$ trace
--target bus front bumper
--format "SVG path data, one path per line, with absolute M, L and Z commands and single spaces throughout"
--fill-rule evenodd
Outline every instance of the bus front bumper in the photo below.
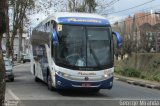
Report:
M 96 89 L 111 89 L 113 85 L 113 76 L 109 78 L 102 81 L 94 82 L 82 82 L 72 81 L 64 78 L 57 75 L 56 75 L 55 79 L 56 77 L 56 88 L 59 89 L 74 89 L 78 88 L 82 89 L 80 88 L 85 89 L 85 88 L 88 89 L 93 89 L 91 88 Z

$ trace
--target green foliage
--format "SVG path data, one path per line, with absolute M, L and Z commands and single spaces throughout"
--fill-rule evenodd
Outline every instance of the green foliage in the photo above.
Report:
M 125 76 L 130 77 L 135 77 L 147 80 L 156 81 L 160 82 L 160 54 L 156 53 L 157 54 L 151 53 L 141 53 L 137 54 L 133 54 L 132 56 L 125 60 L 120 61 L 116 61 L 115 64 L 116 64 L 116 68 L 115 73 Z
M 160 82 L 160 74 L 156 74 L 158 75 L 153 76 L 153 80 Z
M 122 69 L 124 70 L 120 69 L 115 71 L 116 73 L 129 77 L 140 77 L 141 75 L 141 73 L 137 70 L 133 68 L 125 68 L 127 69 Z
M 153 61 L 153 65 L 152 63 L 153 67 L 154 68 L 158 68 L 159 65 L 160 67 L 160 60 L 157 60 Z
M 142 74 L 140 76 L 141 79 L 146 79 L 146 76 Z
M 130 77 L 141 78 L 142 79 L 154 81 L 160 82 L 160 73 L 156 74 L 155 72 L 155 74 L 151 73 L 144 73 L 135 69 L 131 68 L 129 68 L 122 70 L 123 69 L 119 69 L 117 70 L 116 68 L 115 73 L 116 73 L 123 76 Z

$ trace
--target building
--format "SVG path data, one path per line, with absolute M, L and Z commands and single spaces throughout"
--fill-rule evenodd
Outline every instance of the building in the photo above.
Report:
M 113 26 L 112 24 L 113 29 L 119 32 L 120 32 L 123 37 L 123 40 L 127 42 L 128 41 L 130 41 L 130 43 L 134 48 L 136 45 L 136 50 L 140 51 L 138 50 L 142 49 L 148 51 L 150 51 L 150 49 L 154 49 L 156 52 L 160 52 L 160 41 L 159 43 L 160 35 L 160 14 L 156 14 L 151 12 L 152 13 L 145 13 L 141 12 L 143 13 L 137 13 L 133 15 L 135 16 L 130 16 L 124 19 L 124 21 L 120 22 L 116 22 Z
M 28 45 L 28 41 L 29 37 L 28 39 L 28 33 L 23 33 L 22 38 L 22 55 L 24 53 L 25 54 L 29 52 L 28 48 L 29 46 Z M 18 44 L 19 46 L 19 38 L 17 34 L 14 39 L 14 45 L 13 43 L 14 53 L 15 55 L 18 54 L 19 49 Z M 2 48 L 5 52 L 6 50 L 6 37 L 4 33 L 2 40 Z M 10 33 L 10 35 L 11 35 L 11 34 Z

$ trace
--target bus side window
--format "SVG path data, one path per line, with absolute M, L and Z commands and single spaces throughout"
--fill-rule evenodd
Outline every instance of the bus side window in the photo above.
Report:
M 50 32 L 50 27 L 49 29 L 50 23 L 51 22 L 47 22 L 45 25 L 45 27 L 46 31 L 44 32 Z
M 52 56 L 54 59 L 55 61 L 56 54 L 55 50 L 56 52 L 56 47 L 55 44 L 54 46 L 52 42 Z M 53 19 L 51 22 L 51 29 L 53 32 L 53 29 L 56 29 L 56 23 Z M 52 41 L 53 43 L 53 38 Z
M 51 23 L 52 21 L 53 29 L 56 29 L 57 24 L 56 23 L 56 22 L 52 20 Z
M 47 25 L 43 25 L 43 31 L 46 32 L 46 27 L 45 26 Z
M 53 40 L 52 38 L 51 42 L 52 40 L 51 45 L 51 49 L 52 47 L 51 52 L 52 56 L 55 62 L 56 52 L 56 47 L 53 43 L 52 44 Z
M 47 22 L 44 27 L 45 27 L 45 32 L 47 32 Z
M 56 52 L 56 48 L 53 44 L 52 46 L 52 56 L 54 59 L 55 61 L 56 54 L 55 50 Z

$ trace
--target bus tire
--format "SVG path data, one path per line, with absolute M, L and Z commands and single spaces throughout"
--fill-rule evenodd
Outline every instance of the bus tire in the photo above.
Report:
M 50 74 L 49 73 L 47 77 L 47 81 L 48 89 L 51 91 L 55 90 L 54 89 L 53 85 L 52 87 L 52 82 L 53 82 Z
M 37 77 L 35 77 L 35 82 L 39 82 L 41 80 Z
M 35 63 L 33 66 L 33 75 L 35 75 Z
M 99 89 L 92 89 L 91 92 L 96 93 L 97 93 L 101 90 Z

